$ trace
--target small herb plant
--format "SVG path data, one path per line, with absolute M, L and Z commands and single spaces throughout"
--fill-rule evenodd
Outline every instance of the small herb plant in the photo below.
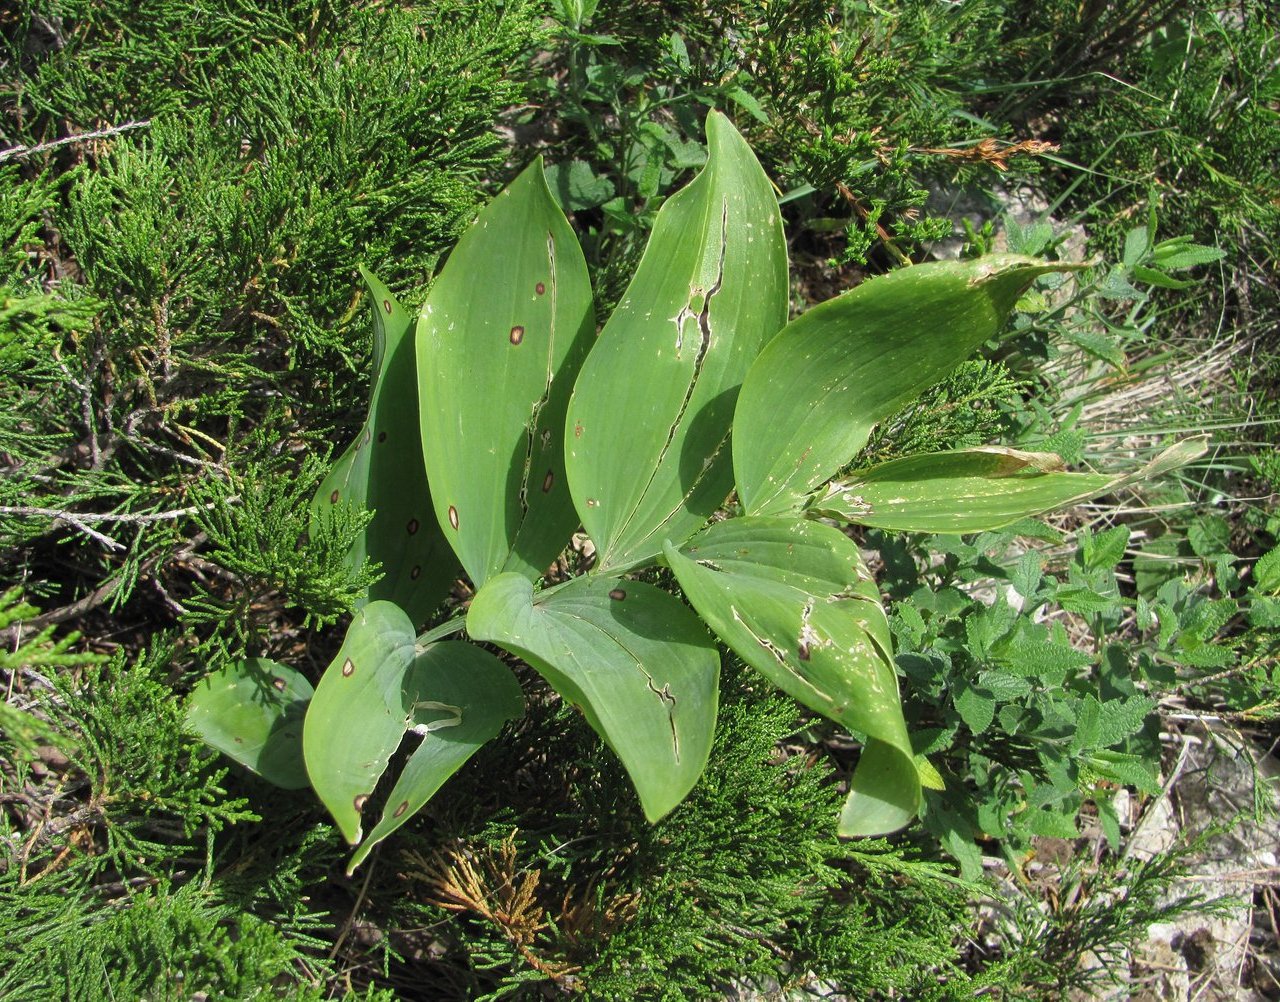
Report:
M 536 162 L 478 216 L 430 290 L 416 324 L 376 277 L 364 275 L 376 307 L 374 376 L 368 421 L 324 481 L 312 506 L 317 530 L 359 508 L 374 511 L 348 558 L 382 566 L 317 688 L 287 666 L 260 660 L 239 662 L 209 677 L 192 696 L 189 719 L 206 741 L 281 786 L 314 788 L 355 850 L 351 868 L 424 805 L 454 771 L 523 709 L 519 684 L 505 663 L 484 647 L 447 637 L 462 632 L 524 660 L 574 705 L 622 762 L 651 822 L 673 810 L 697 782 L 712 747 L 722 643 L 792 697 L 852 732 L 864 745 L 838 825 L 842 836 L 881 834 L 909 824 L 941 777 L 913 748 L 900 703 L 889 621 L 857 545 L 831 521 L 885 528 L 959 533 L 990 529 L 1118 486 L 1118 478 L 1064 472 L 1058 456 L 988 447 L 899 458 L 841 477 L 876 425 L 952 371 L 998 331 L 1018 298 L 1042 275 L 1076 267 L 1012 255 L 914 266 L 865 283 L 787 323 L 787 254 L 775 192 L 751 150 L 726 117 L 710 114 L 706 169 L 664 204 L 631 285 L 597 337 L 590 281 L 580 246 Z M 595 546 L 590 572 L 537 590 L 539 581 L 580 524 Z M 380 778 L 408 731 L 421 736 L 367 836 L 363 816 Z M 461 567 L 476 589 L 467 611 L 421 633 Z M 1141 475 L 1156 475 L 1197 453 L 1186 444 L 1159 456 Z M 657 564 L 669 569 L 687 601 L 638 575 Z

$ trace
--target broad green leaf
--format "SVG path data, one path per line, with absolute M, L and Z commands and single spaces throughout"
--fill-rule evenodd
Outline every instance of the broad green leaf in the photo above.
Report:
M 476 595 L 468 612 L 467 629 L 472 638 L 494 642 L 525 659 L 568 701 L 578 706 L 594 729 L 621 760 L 635 786 L 647 819 L 654 821 L 665 815 L 685 797 L 703 771 L 711 747 L 718 695 L 719 654 L 701 623 L 677 598 L 650 585 L 627 580 L 598 577 L 581 578 L 535 596 L 529 580 L 506 573 L 491 580 Z
M 493 656 L 457 641 L 418 647 L 411 621 L 398 606 L 374 601 L 356 614 L 340 649 L 316 689 L 303 730 L 303 748 L 310 782 L 351 845 L 362 841 L 361 813 L 407 731 L 423 734 L 423 744 L 414 754 L 391 794 L 388 810 L 372 833 L 380 840 L 410 817 L 483 742 L 497 733 L 503 721 L 519 714 L 522 705 L 515 680 Z M 361 852 L 353 859 L 352 868 L 367 854 Z
M 1024 452 L 997 446 L 911 456 L 883 463 L 848 479 L 833 482 L 809 507 L 812 514 L 884 529 L 938 533 L 966 533 L 994 529 L 1011 524 L 1024 517 L 1075 504 L 1146 479 L 1156 478 L 1193 460 L 1205 452 L 1202 439 L 1175 444 L 1140 469 L 1122 476 L 1061 472 L 1062 460 L 1055 454 Z
M 371 273 L 361 268 L 372 302 L 374 320 L 372 382 L 367 420 L 353 443 L 334 464 L 312 500 L 313 520 L 324 516 L 334 505 L 345 503 L 375 511 L 374 517 L 346 556 L 350 566 L 360 568 L 367 557 L 381 564 L 384 576 L 370 588 L 365 601 L 389 600 L 405 608 L 415 623 L 422 624 L 448 594 L 458 568 L 431 513 L 431 505 L 419 439 L 418 403 L 412 338 L 406 336 L 412 320 L 388 289 Z
M 1006 254 L 973 261 L 928 263 L 904 268 L 868 282 L 811 310 L 786 326 L 760 353 L 743 384 L 734 419 L 733 462 L 739 496 L 748 514 L 773 514 L 796 511 L 807 495 L 845 466 L 865 443 L 872 428 L 954 369 L 999 329 L 1021 293 L 1041 274 L 1074 268 Z
M 410 732 L 421 736 L 421 743 L 408 760 L 389 795 L 381 818 L 353 855 L 348 867 L 349 874 L 366 858 L 372 848 L 410 819 L 481 746 L 498 735 L 504 723 L 523 714 L 523 700 L 519 684 L 506 666 L 492 654 L 469 643 L 448 641 L 431 645 L 418 653 L 406 679 L 405 690 L 412 694 L 414 710 Z
M 876 834 L 898 829 L 912 820 L 920 804 L 920 780 L 901 710 L 888 624 L 874 583 L 854 543 L 835 528 L 815 522 L 783 518 L 745 517 L 715 523 L 679 549 L 668 543 L 663 552 L 693 607 L 731 649 L 782 689 L 812 709 L 868 737 L 840 824 L 840 834 Z
M 574 377 L 588 348 L 594 323 L 590 283 L 578 241 L 548 189 L 541 162 L 537 161 L 485 208 L 454 249 L 423 305 L 416 336 L 421 418 L 421 442 L 438 522 L 476 586 L 504 570 L 539 578 L 565 545 L 579 522 L 571 504 L 563 466 L 564 414 Z
M 568 475 L 575 504 L 596 547 L 600 572 L 619 572 L 657 556 L 664 539 L 682 541 L 703 525 L 732 489 L 728 435 L 738 388 L 762 345 L 784 324 L 787 306 L 786 248 L 775 193 L 747 144 L 723 115 L 712 111 L 707 120 L 708 166 L 685 188 L 664 203 L 637 272 L 580 372 L 569 407 L 566 437 Z
M 287 789 L 300 789 L 309 785 L 302 752 L 303 717 L 313 692 L 311 684 L 296 670 L 266 659 L 255 658 L 234 663 L 206 677 L 189 696 L 186 713 L 188 725 L 206 743 L 277 786 Z

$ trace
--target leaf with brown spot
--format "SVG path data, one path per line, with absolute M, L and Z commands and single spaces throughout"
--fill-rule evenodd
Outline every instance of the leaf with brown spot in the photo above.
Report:
M 568 542 L 577 523 L 563 475 L 564 414 L 572 383 L 591 343 L 594 315 L 590 282 L 577 238 L 548 189 L 538 160 L 487 206 L 457 244 L 429 292 L 417 322 L 416 337 L 422 447 L 435 498 L 437 516 L 465 570 L 477 586 L 501 571 L 515 571 L 533 579 L 541 576 Z
M 288 789 L 299 789 L 310 785 L 303 760 L 302 738 L 303 718 L 313 693 L 312 685 L 296 670 L 266 659 L 250 659 L 236 662 L 206 677 L 188 697 L 186 712 L 188 726 L 208 744 L 275 785 Z
M 422 624 L 446 597 L 457 575 L 457 564 L 434 519 L 428 517 L 432 507 L 418 435 L 417 392 L 410 316 L 376 277 L 360 269 L 373 300 L 382 303 L 384 310 L 374 310 L 374 353 L 369 407 L 365 425 L 328 473 L 312 504 L 313 531 L 317 520 L 333 517 L 328 508 L 342 500 L 360 509 L 372 509 L 375 514 L 347 554 L 348 566 L 360 568 L 367 558 L 380 564 L 384 575 L 371 586 L 363 601 L 389 600 L 405 608 L 416 624 Z M 413 540 L 405 540 L 404 526 L 426 524 L 427 531 L 410 530 Z M 410 572 L 413 567 L 420 568 L 417 577 Z
M 303 733 L 303 749 L 310 781 L 350 844 L 361 843 L 348 866 L 352 871 L 376 844 L 408 820 L 479 747 L 497 734 L 505 721 L 521 715 L 523 704 L 519 687 L 509 670 L 493 655 L 473 645 L 454 641 L 418 647 L 411 622 L 403 611 L 389 603 L 375 601 L 356 614 L 341 649 L 315 691 Z M 362 843 L 361 815 L 390 759 L 408 732 L 422 737 L 388 795 L 386 810 Z M 348 675 L 342 668 L 348 663 L 360 666 Z

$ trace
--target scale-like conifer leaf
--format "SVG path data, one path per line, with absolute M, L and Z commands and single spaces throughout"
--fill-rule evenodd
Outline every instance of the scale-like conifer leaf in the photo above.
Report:
M 236 662 L 206 677 L 193 691 L 187 703 L 187 723 L 208 744 L 275 785 L 287 789 L 299 789 L 309 785 L 302 752 L 303 717 L 313 693 L 312 685 L 296 670 L 267 659 L 257 658 Z
M 893 831 L 912 821 L 920 804 L 921 784 L 901 710 L 888 624 L 874 583 L 853 543 L 837 529 L 816 522 L 784 518 L 746 517 L 715 523 L 679 549 L 667 543 L 665 556 L 690 602 L 723 642 L 778 686 L 815 711 L 866 736 L 867 741 L 840 824 L 841 835 L 866 835 Z
M 682 541 L 699 528 L 724 501 L 732 486 L 728 435 L 738 388 L 761 347 L 785 322 L 787 303 L 786 247 L 774 191 L 750 148 L 725 116 L 713 111 L 707 119 L 708 165 L 691 183 L 664 203 L 635 275 L 583 367 L 568 408 L 566 459 L 574 502 L 597 549 L 600 572 L 620 572 L 659 555 L 663 539 Z
M 838 472 L 865 444 L 872 428 L 947 374 L 997 332 L 1019 296 L 1038 275 L 1074 267 L 1004 254 L 974 261 L 929 263 L 904 268 L 868 282 L 810 310 L 786 326 L 760 353 L 743 384 L 734 419 L 733 462 L 739 496 L 748 514 L 776 514 L 798 510 L 807 495 Z
M 718 695 L 719 654 L 702 624 L 677 598 L 650 585 L 634 581 L 598 577 L 580 578 L 536 596 L 529 581 L 517 575 L 507 573 L 491 580 L 473 599 L 466 624 L 472 638 L 494 642 L 526 660 L 567 700 L 580 708 L 593 728 L 620 758 L 638 792 L 646 816 L 652 821 L 664 816 L 684 798 L 703 771 L 712 743 Z
M 373 373 L 367 420 L 355 440 L 335 463 L 318 489 L 312 504 L 313 519 L 322 518 L 333 506 L 344 503 L 375 511 L 374 517 L 347 554 L 348 565 L 359 569 L 367 557 L 381 564 L 383 577 L 372 585 L 364 601 L 391 600 L 406 610 L 415 624 L 421 625 L 446 596 L 457 574 L 457 564 L 431 514 L 431 504 L 418 434 L 418 406 L 412 338 L 407 336 L 412 319 L 397 300 L 373 274 L 361 268 L 372 302 L 374 320 Z
M 564 416 L 573 380 L 590 345 L 594 319 L 590 281 L 577 239 L 550 193 L 539 159 L 486 207 L 458 243 L 423 305 L 416 332 L 422 445 L 438 522 L 477 587 L 499 571 L 515 571 L 535 579 L 543 574 L 577 527 L 564 470 Z

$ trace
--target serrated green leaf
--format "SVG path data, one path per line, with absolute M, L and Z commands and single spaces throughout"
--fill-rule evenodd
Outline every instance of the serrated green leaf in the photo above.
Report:
M 1070 746 L 1071 754 L 1076 755 L 1083 749 L 1096 747 L 1100 744 L 1102 705 L 1098 699 L 1091 695 L 1087 695 L 1082 699 L 1069 704 L 1075 712 L 1075 723 Z
M 1008 646 L 997 658 L 1003 667 L 1016 674 L 1031 677 L 1040 677 L 1047 685 L 1060 685 L 1069 675 L 1093 663 L 1093 656 L 1066 645 L 1049 641 L 1021 640 Z
M 1098 818 L 1099 826 L 1110 848 L 1114 852 L 1120 851 L 1121 837 L 1120 819 L 1113 799 L 1096 798 L 1095 802 Z
M 189 727 L 208 744 L 275 785 L 287 789 L 300 789 L 309 785 L 302 752 L 303 718 L 314 690 L 309 682 L 296 670 L 267 659 L 257 658 L 236 662 L 206 677 L 192 692 L 187 702 L 186 717 Z
M 1135 266 L 1131 270 L 1134 280 L 1157 287 L 1175 290 L 1183 290 L 1194 287 L 1195 283 L 1188 280 L 1174 278 L 1155 268 L 1143 266 Z
M 1037 592 L 1043 579 L 1042 566 L 1042 559 L 1036 551 L 1028 551 L 1019 558 L 1018 562 L 1010 573 L 1010 582 L 1018 593 L 1025 599 L 1031 599 Z
M 965 723 L 975 735 L 981 734 L 989 728 L 994 719 L 996 702 L 995 695 L 984 687 L 964 683 L 954 700 L 955 709 Z
M 702 773 L 710 751 L 717 707 L 719 655 L 704 627 L 681 601 L 654 586 L 634 581 L 598 577 L 580 578 L 536 596 L 528 579 L 506 573 L 492 579 L 477 593 L 468 612 L 467 627 L 472 638 L 493 642 L 525 659 L 568 701 L 579 707 L 593 728 L 621 760 L 635 786 L 647 818 L 653 822 L 665 815 L 683 799 Z
M 1209 559 L 1230 551 L 1231 526 L 1223 517 L 1213 514 L 1196 517 L 1187 529 L 1187 541 L 1198 557 Z
M 1098 750 L 1089 754 L 1084 761 L 1088 768 L 1099 776 L 1120 784 L 1134 787 L 1143 793 L 1154 794 L 1160 790 L 1161 785 L 1155 771 L 1155 764 L 1133 754 L 1107 750 Z
M 1181 665 L 1192 668 L 1221 670 L 1232 666 L 1236 663 L 1237 657 L 1235 652 L 1229 648 L 1212 644 L 1207 644 L 1194 648 L 1179 650 L 1175 656 Z
M 679 549 L 669 543 L 663 552 L 691 604 L 722 640 L 746 662 L 808 707 L 868 737 L 841 820 L 841 835 L 868 835 L 895 830 L 912 821 L 920 805 L 920 783 L 901 710 L 887 624 L 876 587 L 861 560 L 856 545 L 837 529 L 811 521 L 748 516 L 715 523 Z
M 1273 629 L 1280 628 L 1280 599 L 1263 596 L 1254 598 L 1249 604 L 1247 614 L 1250 625 L 1257 629 Z
M 1098 533 L 1081 533 L 1080 539 L 1081 553 L 1084 564 L 1088 569 L 1114 569 L 1124 557 L 1130 536 L 1130 529 L 1125 525 L 1118 525 Z
M 1122 699 L 1110 699 L 1100 704 L 1099 731 L 1096 743 L 1100 746 L 1109 747 L 1119 745 L 1126 739 L 1139 732 L 1156 706 L 1156 701 L 1150 698 L 1138 696 Z
M 1170 241 L 1159 245 L 1153 251 L 1153 260 L 1160 267 L 1167 270 L 1181 270 L 1218 261 L 1225 257 L 1225 253 L 1222 249 L 1181 242 Z
M 1054 598 L 1065 610 L 1081 615 L 1091 615 L 1109 612 L 1117 608 L 1119 601 L 1116 597 L 1103 595 L 1083 585 L 1071 585 L 1058 589 Z
M 709 164 L 689 185 L 664 203 L 636 274 L 585 363 L 570 402 L 565 443 L 570 486 L 583 524 L 596 546 L 598 573 L 620 572 L 657 556 L 665 538 L 681 542 L 698 529 L 724 501 L 732 486 L 728 436 L 739 385 L 764 342 L 784 324 L 787 306 L 786 247 L 774 191 L 748 145 L 721 113 L 708 116 Z
M 1122 346 L 1112 336 L 1094 331 L 1072 328 L 1061 331 L 1063 339 L 1081 349 L 1091 356 L 1102 360 L 1118 369 L 1124 369 L 1126 362 L 1126 356 Z
M 346 558 L 349 566 L 360 569 L 367 558 L 381 564 L 383 577 L 371 586 L 363 601 L 392 601 L 404 608 L 415 623 L 422 624 L 447 595 L 457 575 L 457 563 L 431 513 L 431 502 L 420 442 L 413 339 L 408 334 L 412 319 L 387 288 L 371 273 L 361 267 L 373 310 L 373 359 L 369 409 L 366 421 L 356 439 L 332 466 L 312 501 L 312 520 L 324 517 L 335 505 L 346 504 L 375 512 L 372 519 L 355 541 Z
M 816 307 L 788 325 L 761 351 L 744 383 L 734 419 L 733 464 L 740 499 L 749 514 L 772 514 L 796 511 L 808 494 L 839 471 L 866 444 L 871 428 L 958 366 L 974 349 L 996 334 L 1020 294 L 1037 275 L 1073 267 L 1012 256 L 996 256 L 968 262 L 936 262 L 899 269 Z
M 1032 685 L 1026 676 L 999 671 L 985 671 L 980 673 L 977 680 L 979 686 L 991 692 L 996 699 L 1003 702 L 1024 697 L 1032 692 Z
M 315 690 L 303 729 L 303 749 L 310 781 L 350 845 L 362 840 L 361 813 L 407 731 L 421 732 L 425 738 L 396 785 L 388 816 L 384 815 L 375 830 L 379 840 L 404 822 L 507 719 L 522 712 L 518 685 L 497 659 L 478 648 L 455 642 L 418 647 L 412 622 L 401 608 L 386 602 L 372 602 L 357 613 L 338 652 Z M 366 855 L 367 850 L 353 857 L 352 868 Z
M 1033 835 L 1050 838 L 1075 839 L 1079 834 L 1073 812 L 1069 814 L 1054 810 L 1041 808 L 1027 811 L 1016 817 L 1017 824 Z
M 1122 258 L 1125 267 L 1131 269 L 1147 256 L 1152 247 L 1153 237 L 1151 229 L 1146 225 L 1130 229 L 1127 233 Z
M 566 545 L 578 521 L 571 505 L 563 463 L 564 417 L 572 382 L 590 346 L 594 317 L 590 281 L 577 239 L 548 189 L 541 161 L 536 161 L 486 207 L 457 244 L 423 305 L 416 336 L 422 446 L 437 521 L 476 586 L 505 569 L 538 578 Z

